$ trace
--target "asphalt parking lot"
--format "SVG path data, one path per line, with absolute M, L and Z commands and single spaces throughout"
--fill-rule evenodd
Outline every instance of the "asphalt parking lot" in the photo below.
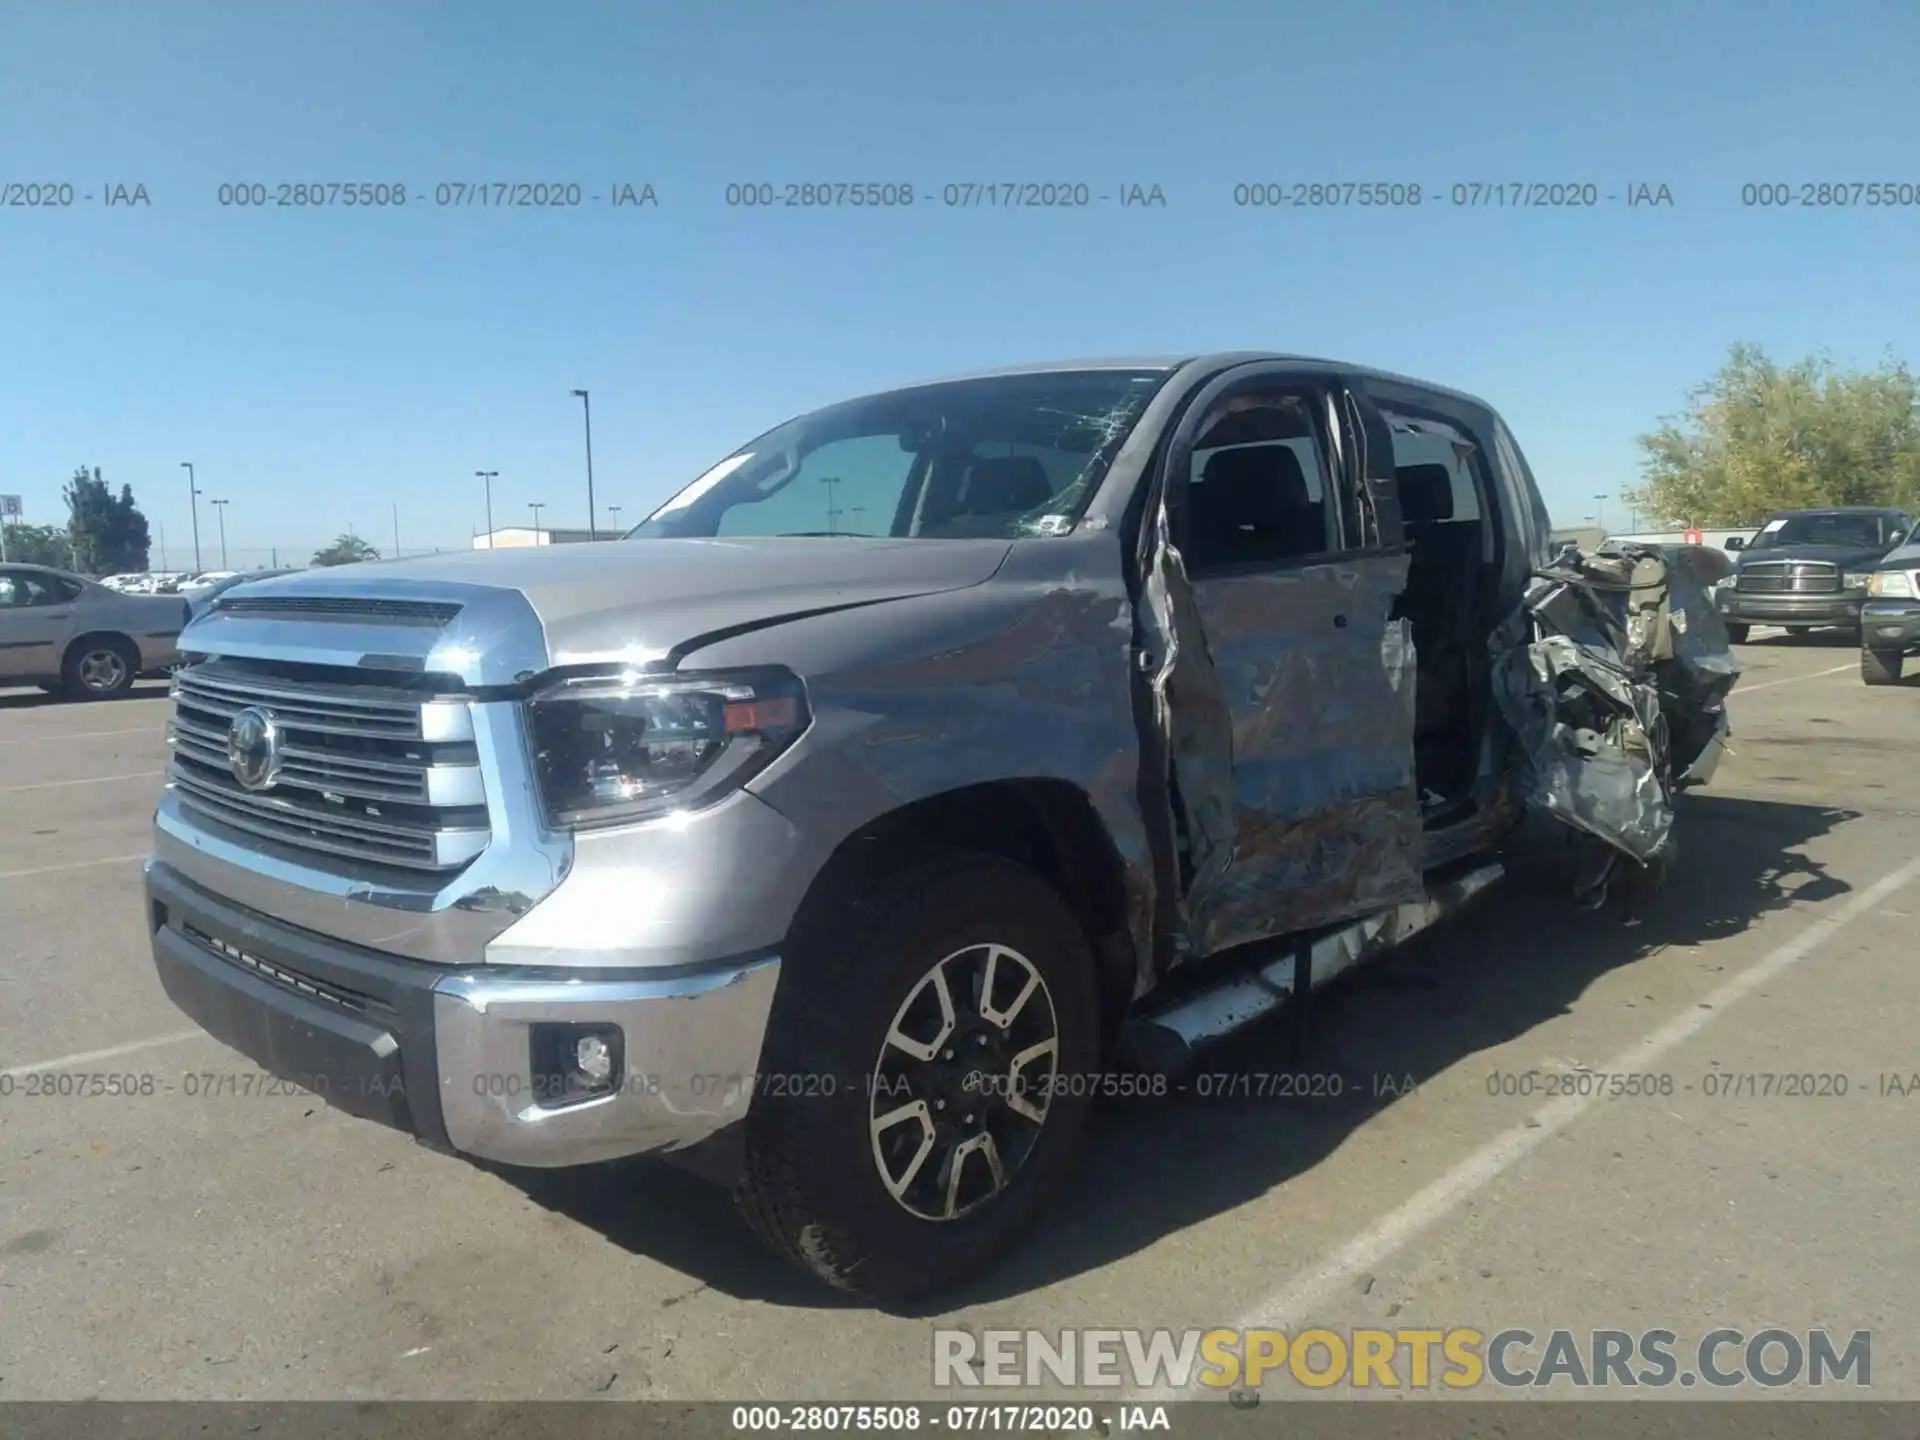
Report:
M 1872 1399 L 1920 1399 L 1920 1095 L 1885 1087 L 1920 1072 L 1920 683 L 1866 689 L 1852 647 L 1756 631 L 1733 702 L 1735 747 L 1712 787 L 1683 799 L 1680 866 L 1641 926 L 1570 907 L 1551 846 L 1522 847 L 1496 896 L 1327 997 L 1307 1068 L 1343 1076 L 1339 1099 L 1195 1098 L 1110 1103 L 1099 1115 L 1086 1162 L 1039 1232 L 1009 1263 L 933 1314 L 890 1315 L 841 1301 L 763 1254 L 703 1181 L 642 1162 L 562 1174 L 489 1172 L 291 1093 L 188 1093 L 187 1075 L 258 1074 L 174 1012 L 153 975 L 140 911 L 139 862 L 164 760 L 165 691 L 148 685 L 122 703 L 62 706 L 35 692 L 0 692 L 0 1071 L 16 1082 L 0 1101 L 0 1399 L 401 1398 L 932 1399 L 932 1327 L 1443 1326 L 1873 1331 Z M 1672 1076 L 1667 1093 L 1563 1102 L 1501 1091 L 1503 1077 L 1581 1069 Z M 28 1094 L 29 1073 L 152 1077 L 148 1095 Z M 1258 1075 L 1284 1059 L 1280 1034 L 1245 1036 L 1207 1068 Z M 1737 1076 L 1842 1076 L 1791 1098 Z

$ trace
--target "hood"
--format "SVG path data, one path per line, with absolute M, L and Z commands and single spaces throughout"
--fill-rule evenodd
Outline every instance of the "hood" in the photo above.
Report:
M 1746 549 L 1739 553 L 1737 564 L 1742 569 L 1750 563 L 1800 560 L 1819 561 L 1841 565 L 1843 568 L 1876 565 L 1888 549 L 1882 545 L 1784 544 L 1756 549 Z
M 333 623 L 302 626 L 298 653 L 356 666 L 389 662 L 461 674 L 471 683 L 493 683 L 550 666 L 658 660 L 717 632 L 734 634 L 803 615 L 971 587 L 993 576 L 1011 548 L 1011 541 L 779 537 L 633 540 L 474 551 L 305 571 L 251 583 L 201 616 L 188 638 L 211 653 L 288 655 L 289 622 L 323 614 L 325 602 L 360 601 L 359 614 L 327 616 Z M 423 631 L 421 619 L 405 617 L 406 607 L 430 611 L 438 604 L 448 612 Z

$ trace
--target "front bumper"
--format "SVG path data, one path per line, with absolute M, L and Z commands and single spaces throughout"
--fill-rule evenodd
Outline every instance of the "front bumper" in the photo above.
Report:
M 163 985 L 173 1002 L 207 1031 L 275 1075 L 306 1087 L 341 1110 L 406 1131 L 428 1145 L 485 1160 L 530 1167 L 556 1167 L 686 1148 L 745 1117 L 780 966 L 777 957 L 651 972 L 479 966 L 454 969 L 344 944 L 222 901 L 160 861 L 148 860 L 145 877 L 153 956 Z M 607 1094 L 561 1104 L 536 1072 L 532 1027 L 547 1023 L 610 1025 L 620 1028 L 625 1070 Z
M 1872 599 L 1861 607 L 1860 620 L 1863 646 L 1879 650 L 1907 649 L 1920 644 L 1920 601 L 1908 599 Z
M 1729 586 L 1716 592 L 1717 607 L 1723 622 L 1752 624 L 1838 626 L 1850 628 L 1857 625 L 1864 596 L 1860 593 L 1839 592 L 1807 595 L 1742 592 Z

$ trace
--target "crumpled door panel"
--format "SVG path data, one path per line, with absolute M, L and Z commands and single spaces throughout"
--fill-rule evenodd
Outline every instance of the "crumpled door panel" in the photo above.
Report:
M 1740 673 L 1718 616 L 1690 571 L 1670 568 L 1654 546 L 1623 545 L 1615 555 L 1568 552 L 1532 576 L 1519 607 L 1491 636 L 1496 703 L 1519 739 L 1519 778 L 1529 805 L 1607 844 L 1642 865 L 1663 868 L 1673 852 L 1673 796 L 1678 788 L 1707 779 L 1728 730 L 1724 700 Z
M 1165 535 L 1165 513 L 1139 611 L 1143 653 L 1157 657 L 1148 678 L 1171 772 L 1171 818 L 1185 849 L 1173 918 L 1178 952 L 1203 955 L 1281 933 L 1311 928 L 1424 898 L 1420 819 L 1412 756 L 1414 652 L 1407 624 L 1387 618 L 1394 597 L 1405 587 L 1405 557 L 1376 556 L 1275 573 L 1194 581 Z

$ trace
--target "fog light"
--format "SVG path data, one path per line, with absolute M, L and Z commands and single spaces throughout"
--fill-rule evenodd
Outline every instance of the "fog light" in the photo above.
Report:
M 602 1024 L 538 1023 L 531 1027 L 529 1056 L 536 1102 L 545 1107 L 562 1106 L 605 1096 L 620 1087 L 625 1056 L 622 1033 L 617 1025 Z
M 589 1034 L 579 1038 L 574 1051 L 574 1066 L 578 1073 L 593 1086 L 604 1085 L 612 1076 L 614 1061 L 612 1051 L 603 1037 L 597 1034 Z

